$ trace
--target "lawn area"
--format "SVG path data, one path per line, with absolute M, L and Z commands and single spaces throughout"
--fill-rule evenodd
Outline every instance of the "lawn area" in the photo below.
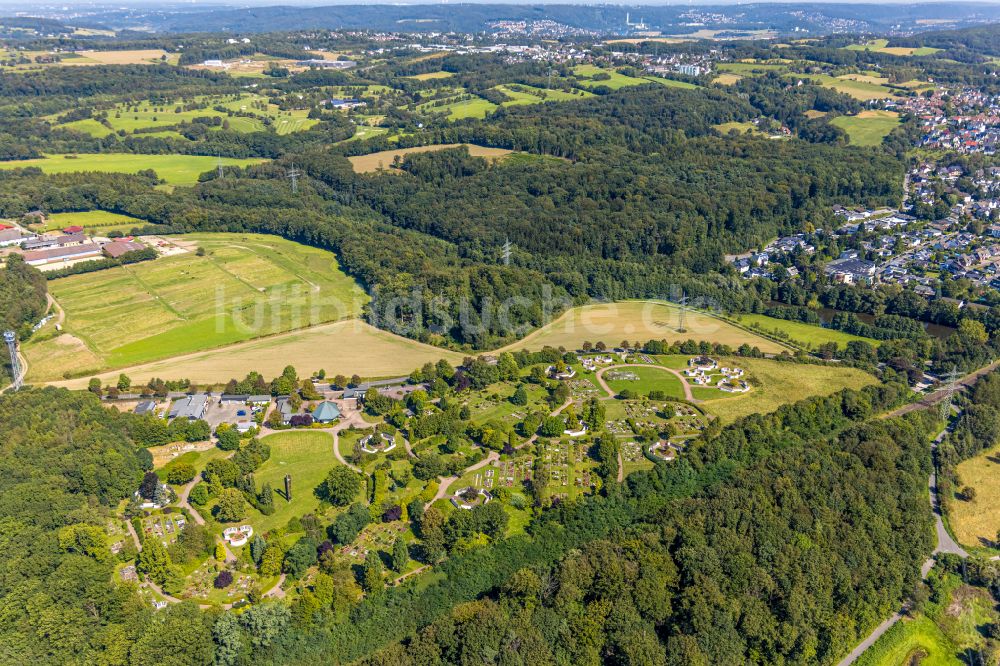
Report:
M 612 347 L 624 340 L 645 342 L 651 339 L 664 339 L 669 342 L 689 340 L 718 342 L 736 347 L 746 342 L 766 352 L 779 352 L 785 349 L 781 345 L 734 326 L 706 313 L 690 310 L 686 311 L 684 332 L 678 331 L 679 307 L 660 301 L 623 301 L 611 303 L 588 305 L 572 308 L 551 323 L 504 348 L 504 350 L 539 349 L 546 345 L 577 350 L 584 341 L 596 342 L 601 341 Z
M 81 153 L 74 156 L 56 154 L 30 160 L 0 161 L 0 169 L 13 169 L 31 167 L 39 167 L 43 172 L 52 174 L 90 171 L 120 173 L 136 173 L 142 170 L 153 169 L 160 179 L 171 185 L 195 185 L 201 173 L 215 169 L 220 160 L 215 157 L 191 155 L 155 155 L 118 153 L 90 154 Z M 222 164 L 229 166 L 245 166 L 266 161 L 261 159 L 249 159 L 221 158 Z
M 993 547 L 1000 527 L 1000 456 L 1000 447 L 996 447 L 977 456 L 959 463 L 956 471 L 960 482 L 960 487 L 969 486 L 976 489 L 976 495 L 973 501 L 966 501 L 958 497 L 953 497 L 948 505 L 948 515 L 951 528 L 958 541 L 966 546 L 976 548 Z
M 33 230 L 45 231 L 58 230 L 71 226 L 81 226 L 87 228 L 92 234 L 101 231 L 106 232 L 116 229 L 123 230 L 135 227 L 143 227 L 149 225 L 147 221 L 125 215 L 104 211 L 91 211 L 60 213 L 52 214 L 48 216 L 44 225 Z
M 459 147 L 464 144 L 438 144 L 426 146 L 383 151 L 361 156 L 356 156 L 348 158 L 352 165 L 353 169 L 356 173 L 368 173 L 377 171 L 381 169 L 390 170 L 397 155 L 401 158 L 407 154 L 433 151 Z M 467 145 L 470 155 L 494 160 L 510 155 L 512 151 L 504 149 L 483 147 L 474 145 Z
M 759 130 L 755 124 L 751 122 L 746 122 L 733 121 L 712 126 L 717 130 L 724 135 L 728 135 L 731 131 L 735 130 L 741 134 L 751 133 L 752 134 L 760 134 Z
M 420 81 L 434 80 L 448 78 L 454 75 L 452 72 L 442 71 L 438 71 L 436 72 L 431 72 L 405 77 Z
M 646 79 L 628 76 L 611 69 L 607 69 L 587 64 L 589 65 L 579 65 L 573 69 L 574 74 L 581 80 L 585 87 L 589 87 L 606 86 L 613 90 L 617 90 L 623 87 L 641 85 L 649 83 Z M 611 77 L 605 80 L 593 80 L 594 76 L 602 73 L 607 74 Z
M 899 114 L 894 112 L 881 110 L 866 110 L 855 116 L 840 116 L 830 121 L 834 125 L 844 130 L 848 135 L 850 144 L 854 145 L 869 146 L 879 145 L 888 134 L 900 124 Z
M 963 663 L 957 656 L 958 649 L 934 622 L 925 616 L 921 615 L 914 619 L 904 618 L 887 632 L 855 662 L 856 666 L 903 666 L 913 663 L 913 659 L 922 653 L 926 655 L 919 659 L 920 666 L 958 666 Z
M 681 380 L 672 373 L 656 366 L 647 367 L 626 367 L 606 371 L 603 376 L 609 386 L 617 392 L 628 390 L 647 395 L 652 391 L 663 391 L 667 396 L 681 399 L 685 397 Z M 637 379 L 612 379 L 617 374 L 634 375 Z
M 780 331 L 788 335 L 790 340 L 807 349 L 814 349 L 825 343 L 836 342 L 842 349 L 849 341 L 864 341 L 877 346 L 879 341 L 811 324 L 774 318 L 760 314 L 742 314 L 735 317 L 736 321 L 752 328 L 756 326 L 766 332 Z
M 888 39 L 876 39 L 862 44 L 853 44 L 843 48 L 850 50 L 858 50 L 871 51 L 893 55 L 902 56 L 923 56 L 932 55 L 939 52 L 941 49 L 930 47 L 888 47 Z
M 329 471 L 338 464 L 333 452 L 333 437 L 329 433 L 300 431 L 275 433 L 262 439 L 271 449 L 270 459 L 259 467 L 254 476 L 259 487 L 268 482 L 275 491 L 275 514 L 264 516 L 252 508 L 249 522 L 257 533 L 263 534 L 272 529 L 283 526 L 292 518 L 316 511 L 321 503 L 314 491 L 325 479 Z M 287 501 L 284 495 L 284 478 L 287 474 L 292 476 L 292 502 Z
M 708 391 L 695 391 L 695 398 L 708 399 L 700 406 L 708 413 L 716 416 L 725 424 L 752 413 L 768 413 L 787 403 L 818 395 L 829 395 L 845 388 L 859 389 L 867 385 L 878 383 L 875 377 L 855 368 L 840 367 L 836 365 L 809 365 L 765 359 L 736 357 L 732 358 L 718 359 L 721 366 L 732 366 L 743 368 L 753 388 L 748 393 L 733 395 L 726 394 L 713 389 L 716 399 L 712 399 Z
M 273 236 L 250 234 L 193 234 L 182 238 L 189 251 L 147 262 L 69 277 L 49 283 L 49 290 L 66 312 L 65 331 L 84 342 L 103 362 L 104 367 L 122 367 L 355 316 L 369 298 L 353 279 L 341 272 L 334 254 Z M 29 359 L 46 354 L 55 340 L 24 347 Z M 33 379 L 57 379 L 38 375 L 30 360 Z M 203 257 L 195 254 L 195 245 L 207 251 Z
M 776 63 L 752 62 L 727 62 L 715 64 L 715 70 L 727 74 L 741 76 L 750 76 L 761 75 L 771 71 L 785 71 L 789 68 L 786 64 Z

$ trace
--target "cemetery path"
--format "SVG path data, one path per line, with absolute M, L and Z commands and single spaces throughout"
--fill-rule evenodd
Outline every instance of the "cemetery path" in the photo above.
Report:
M 339 450 L 339 429 L 333 429 L 329 431 L 333 439 L 333 452 L 338 461 L 342 464 L 356 472 L 363 474 L 362 470 L 356 466 L 348 463 Z
M 286 574 L 281 574 L 278 580 L 272 588 L 262 594 L 263 597 L 271 597 L 279 599 L 285 599 L 286 593 L 283 587 L 286 578 Z
M 126 520 L 127 528 L 130 534 L 137 551 L 137 552 L 141 551 L 141 542 L 137 533 L 136 532 L 131 520 Z
M 450 485 L 466 474 L 482 468 L 500 459 L 499 453 L 495 451 L 491 451 L 486 457 L 478 462 L 464 469 L 459 476 L 453 476 L 442 478 L 437 492 L 429 502 L 425 504 L 425 508 L 429 508 L 435 501 L 445 498 Z
M 552 411 L 548 416 L 556 416 L 559 414 L 575 402 L 575 398 L 569 398 L 567 401 Z M 533 444 L 538 438 L 538 434 L 536 433 L 523 443 L 515 448 L 520 449 Z
M 603 377 L 605 372 L 622 368 L 639 367 L 645 368 L 654 367 L 674 375 L 680 380 L 684 392 L 684 396 L 686 400 L 692 403 L 698 403 L 702 401 L 694 398 L 691 388 L 683 375 L 678 371 L 661 365 L 639 364 L 619 364 L 601 368 L 595 373 L 595 377 L 600 386 L 607 394 L 606 399 L 614 398 L 617 393 L 606 382 Z
M 624 480 L 624 462 L 622 454 L 619 449 L 617 456 L 618 461 L 618 465 L 617 482 L 621 484 Z
M 189 495 L 195 485 L 200 481 L 200 477 L 198 475 L 183 487 L 178 497 L 178 502 L 181 507 L 187 510 L 196 524 L 201 525 L 205 525 L 205 520 L 195 508 L 189 503 Z
M 402 584 L 405 580 L 409 578 L 417 575 L 429 569 L 430 569 L 430 565 L 425 564 L 412 571 L 406 573 L 402 575 L 395 579 L 392 583 L 395 586 Z

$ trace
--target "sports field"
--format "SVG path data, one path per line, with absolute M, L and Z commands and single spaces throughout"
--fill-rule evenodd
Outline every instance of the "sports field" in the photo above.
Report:
M 37 167 L 46 173 L 53 174 L 92 171 L 96 172 L 133 173 L 148 169 L 154 170 L 160 179 L 171 185 L 192 185 L 196 183 L 200 174 L 215 169 L 220 160 L 215 157 L 190 155 L 156 155 L 117 153 L 97 154 L 86 154 L 82 153 L 71 156 L 56 154 L 30 160 L 0 161 L 0 169 L 11 169 Z M 246 166 L 267 161 L 262 159 L 249 159 L 221 158 L 222 165 Z
M 727 359 L 719 359 L 720 365 L 743 368 L 753 387 L 751 392 L 729 396 L 714 389 L 704 390 L 700 388 L 694 391 L 694 397 L 707 400 L 700 405 L 707 412 L 716 416 L 724 423 L 729 423 L 741 417 L 754 413 L 770 413 L 785 404 L 818 395 L 827 395 L 846 388 L 858 389 L 877 382 L 875 377 L 857 369 L 830 365 L 809 365 L 765 359 L 736 357 Z
M 688 309 L 685 314 L 684 331 L 678 330 L 680 311 L 677 306 L 659 301 L 624 301 L 620 302 L 584 306 L 572 309 L 548 325 L 507 346 L 506 350 L 541 349 L 544 345 L 577 349 L 586 341 L 593 343 L 601 341 L 610 346 L 616 346 L 623 340 L 646 342 L 651 339 L 672 341 L 703 340 L 727 344 L 734 348 L 744 343 L 756 346 L 765 352 L 779 352 L 786 348 L 779 344 L 734 326 L 708 314 Z
M 736 321 L 751 328 L 758 326 L 765 332 L 779 331 L 788 335 L 791 341 L 807 349 L 814 349 L 823 344 L 834 342 L 843 349 L 849 341 L 864 341 L 877 346 L 879 342 L 874 340 L 832 329 L 826 328 L 816 325 L 774 318 L 759 314 L 742 314 L 735 317 Z
M 993 547 L 1000 529 L 1000 447 L 996 447 L 984 453 L 960 463 L 957 468 L 957 475 L 960 481 L 960 487 L 969 486 L 976 489 L 976 498 L 972 502 L 956 497 L 951 500 L 948 511 L 950 525 L 955 537 L 965 546 L 979 548 L 986 546 Z
M 125 215 L 103 211 L 84 211 L 52 214 L 47 217 L 45 224 L 36 229 L 45 231 L 58 230 L 73 226 L 83 226 L 91 233 L 106 233 L 113 230 L 128 231 L 135 227 L 141 227 L 149 225 L 147 221 Z
M 849 136 L 850 144 L 854 145 L 869 146 L 879 145 L 888 134 L 900 124 L 899 114 L 895 112 L 882 110 L 865 110 L 854 116 L 840 116 L 830 121 L 834 125 L 844 130 Z
M 195 234 L 182 238 L 188 251 L 147 262 L 50 281 L 49 291 L 66 312 L 64 331 L 83 342 L 105 368 L 124 367 L 355 316 L 369 299 L 362 289 L 339 269 L 334 254 L 275 237 L 250 234 Z M 58 379 L 61 375 L 42 374 L 45 356 L 57 342 L 53 340 L 25 347 L 32 379 Z M 206 250 L 204 256 L 197 256 L 196 247 Z M 33 359 L 41 357 L 42 363 L 36 366 Z
M 366 155 L 352 157 L 348 158 L 352 164 L 355 173 L 368 173 L 391 168 L 395 157 L 412 153 L 427 152 L 457 147 L 464 144 L 438 144 L 434 145 L 383 151 Z M 512 151 L 504 149 L 483 147 L 474 145 L 467 145 L 470 155 L 492 159 L 498 159 L 509 155 Z

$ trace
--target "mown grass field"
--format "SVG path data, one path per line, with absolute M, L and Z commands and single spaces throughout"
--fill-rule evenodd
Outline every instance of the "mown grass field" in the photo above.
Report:
M 101 360 L 104 367 L 123 367 L 331 321 L 356 316 L 368 298 L 361 288 L 338 268 L 334 254 L 275 237 L 250 234 L 198 234 L 184 237 L 182 242 L 191 244 L 188 252 L 147 262 L 52 281 L 48 288 L 66 312 L 65 330 L 82 341 Z M 43 354 L 55 341 L 25 347 L 29 360 Z M 194 244 L 206 251 L 205 256 L 196 256 Z M 59 378 L 39 375 L 36 379 Z
M 700 406 L 707 412 L 718 417 L 725 424 L 752 413 L 769 413 L 788 403 L 819 395 L 829 395 L 845 388 L 858 389 L 877 382 L 875 377 L 855 368 L 840 367 L 836 365 L 807 365 L 773 360 L 736 357 L 736 358 L 719 359 L 720 365 L 743 368 L 753 388 L 749 393 L 730 395 L 712 389 L 714 396 L 703 390 L 695 391 L 695 398 L 707 399 Z
M 766 332 L 779 331 L 788 335 L 792 342 L 808 349 L 814 349 L 823 344 L 834 342 L 843 349 L 849 341 L 864 341 L 874 345 L 879 345 L 878 341 L 832 329 L 826 328 L 816 325 L 774 318 L 759 314 L 744 314 L 736 316 L 736 320 L 742 324 L 750 327 L 759 326 Z
M 525 85 L 517 84 L 516 86 L 506 85 L 497 86 L 496 89 L 512 99 L 504 103 L 503 106 L 529 105 L 555 101 L 572 101 L 592 97 L 592 93 L 579 89 L 574 89 L 574 92 L 569 92 L 559 89 L 552 89 L 548 90 Z
M 732 325 L 705 313 L 689 310 L 685 313 L 685 331 L 678 330 L 680 311 L 675 305 L 657 301 L 623 301 L 614 303 L 589 305 L 571 309 L 548 325 L 507 346 L 506 350 L 541 349 L 544 345 L 577 349 L 586 341 L 593 343 L 603 341 L 609 346 L 617 346 L 623 340 L 646 342 L 651 339 L 672 341 L 705 340 L 737 347 L 745 342 L 766 352 L 779 352 L 785 349 L 781 345 Z
M 626 367 L 615 370 L 607 370 L 603 376 L 608 385 L 617 392 L 628 390 L 647 395 L 651 391 L 662 391 L 668 396 L 681 399 L 685 397 L 681 380 L 669 371 L 653 366 L 648 367 Z M 637 380 L 619 379 L 610 379 L 615 372 L 635 375 Z
M 923 56 L 932 55 L 939 52 L 941 49 L 930 47 L 888 47 L 888 39 L 875 39 L 863 44 L 853 44 L 843 48 L 850 50 L 858 50 L 871 51 L 893 55 L 902 56 Z
M 632 77 L 611 69 L 607 69 L 591 65 L 579 65 L 572 70 L 581 81 L 580 87 L 585 89 L 601 86 L 605 86 L 613 90 L 617 90 L 624 87 L 656 83 L 670 87 L 691 88 L 698 87 L 693 84 L 684 81 L 680 81 L 657 76 Z M 608 74 L 610 78 L 595 81 L 594 76 L 599 74 Z
M 449 78 L 453 76 L 453 72 L 441 71 L 429 72 L 411 76 L 405 78 L 409 78 L 420 81 L 434 80 L 439 79 Z
M 497 109 L 497 105 L 485 99 L 475 96 L 467 100 L 462 94 L 454 97 L 422 104 L 416 107 L 416 112 L 424 114 L 437 114 L 446 113 L 448 120 L 457 120 L 469 118 L 483 119 L 491 112 Z
M 818 85 L 836 90 L 862 101 L 877 99 L 897 98 L 896 94 L 890 89 L 885 86 L 865 81 L 842 77 L 835 77 L 823 74 L 786 74 L 785 76 L 802 80 L 809 80 Z
M 249 522 L 257 532 L 263 534 L 272 529 L 286 525 L 291 518 L 315 512 L 321 503 L 314 491 L 325 479 L 330 470 L 339 464 L 333 452 L 333 438 L 331 433 L 300 431 L 296 432 L 282 432 L 269 435 L 261 440 L 271 447 L 271 457 L 253 474 L 259 487 L 268 482 L 275 491 L 275 514 L 264 516 L 251 507 Z M 292 475 L 292 499 L 290 503 L 284 496 L 284 475 Z
M 350 320 L 326 324 L 207 351 L 192 353 L 130 367 L 125 370 L 134 382 L 147 381 L 153 377 L 184 377 L 198 384 L 223 383 L 235 376 L 244 376 L 253 369 L 270 378 L 280 375 L 285 366 L 293 364 L 302 376 L 324 369 L 330 375 L 341 373 L 350 376 L 355 373 L 365 378 L 392 377 L 405 375 L 426 363 L 445 359 L 454 364 L 460 363 L 465 355 L 424 344 L 377 329 L 360 320 Z M 67 359 L 78 358 L 78 365 L 48 364 L 42 359 L 36 361 L 29 355 L 31 378 L 35 379 L 35 366 L 44 362 L 49 376 L 60 378 L 66 367 L 95 368 L 94 374 L 105 382 L 116 382 L 119 371 L 99 372 L 100 366 L 86 365 L 86 348 L 81 352 L 63 342 L 70 350 L 62 354 Z M 86 388 L 88 377 L 81 377 L 76 379 L 48 382 L 72 388 Z M 54 341 L 47 343 L 37 356 L 54 348 Z
M 356 173 L 368 173 L 377 171 L 381 169 L 387 170 L 391 169 L 395 158 L 413 153 L 428 152 L 458 147 L 463 144 L 437 144 L 435 145 L 393 150 L 382 151 L 366 155 L 352 157 L 348 158 Z M 499 159 L 511 154 L 510 150 L 472 145 L 467 145 L 470 155 L 492 159 Z
M 973 458 L 961 462 L 956 469 L 961 487 L 969 486 L 976 489 L 976 498 L 970 502 L 956 496 L 951 499 L 948 510 L 949 523 L 956 538 L 964 545 L 975 548 L 994 547 L 1000 527 L 1000 447 L 996 447 Z
M 134 227 L 146 227 L 149 223 L 143 220 L 125 215 L 103 211 L 82 211 L 52 214 L 47 217 L 45 224 L 37 227 L 32 226 L 33 230 L 42 230 L 46 231 L 59 230 L 72 226 L 83 226 L 91 233 L 105 233 L 112 230 L 118 230 L 127 231 Z
M 849 140 L 852 145 L 870 146 L 879 145 L 888 134 L 900 124 L 899 114 L 894 112 L 881 110 L 866 110 L 854 116 L 840 116 L 830 121 L 834 125 L 841 128 L 848 134 Z
M 196 184 L 199 174 L 215 169 L 219 161 L 216 157 L 189 155 L 155 155 L 118 153 L 96 154 L 81 154 L 69 157 L 61 154 L 48 155 L 42 158 L 10 161 L 0 161 L 0 169 L 12 169 L 36 167 L 49 174 L 80 172 L 88 171 L 118 173 L 135 173 L 148 169 L 154 170 L 160 179 L 169 185 L 182 186 Z M 266 161 L 261 159 L 249 159 L 221 158 L 222 163 L 227 166 L 245 166 Z

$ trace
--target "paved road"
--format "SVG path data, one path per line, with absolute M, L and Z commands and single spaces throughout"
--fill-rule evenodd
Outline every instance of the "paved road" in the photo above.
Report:
M 932 556 L 925 561 L 921 568 L 922 579 L 926 579 L 935 562 L 934 555 L 941 553 L 953 554 L 966 559 L 969 555 L 950 535 L 944 525 L 940 505 L 940 499 L 937 493 L 936 469 L 933 469 L 928 479 L 929 499 L 935 521 L 936 543 Z M 902 610 L 895 613 L 878 627 L 840 662 L 837 666 L 850 666 L 870 647 L 884 634 L 902 618 L 903 614 Z M 951 429 L 951 424 L 940 432 L 931 443 L 932 459 L 936 458 L 937 447 Z

